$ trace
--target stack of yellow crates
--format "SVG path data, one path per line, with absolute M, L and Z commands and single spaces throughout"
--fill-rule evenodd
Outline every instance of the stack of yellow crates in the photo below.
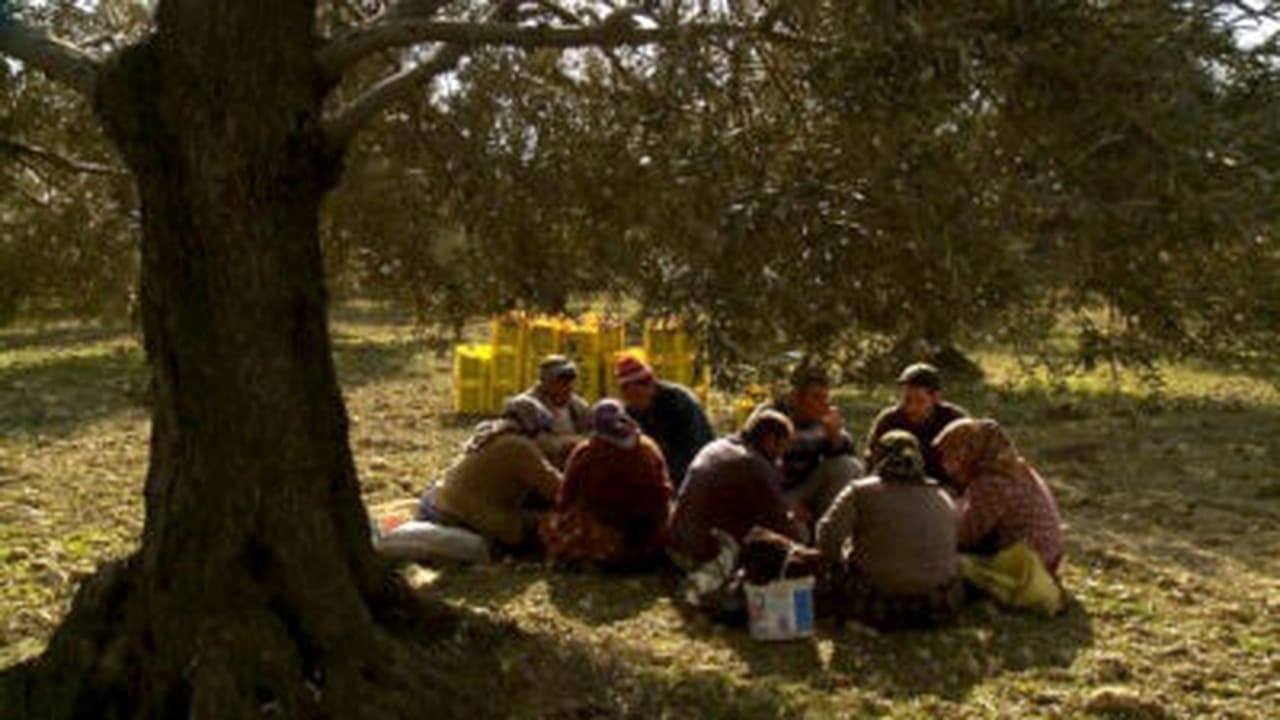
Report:
M 505 398 L 523 391 L 528 383 L 527 370 L 527 351 L 528 335 L 525 316 L 521 313 L 512 313 L 492 319 L 491 324 L 491 341 L 493 349 L 493 367 L 491 379 L 491 396 L 490 406 L 495 410 L 500 410 Z
M 494 358 L 492 345 L 459 345 L 455 349 L 453 380 L 453 398 L 455 411 L 461 414 L 474 415 L 486 414 L 492 412 L 492 394 L 490 385 Z
M 612 375 L 617 362 L 623 355 L 631 355 L 652 365 L 658 376 L 694 388 L 706 402 L 709 391 L 709 364 L 698 352 L 698 345 L 683 325 L 673 320 L 652 321 L 646 324 L 643 347 L 626 347 L 626 326 L 590 312 L 579 321 L 513 312 L 490 320 L 490 344 L 456 346 L 454 365 L 454 407 L 459 414 L 483 414 L 500 412 L 504 399 L 518 393 L 537 381 L 539 364 L 546 355 L 563 354 L 573 359 L 579 367 L 578 391 L 592 403 L 607 395 L 617 397 L 620 392 Z
M 533 385 L 538 379 L 540 362 L 548 355 L 558 354 L 562 352 L 564 321 L 558 318 L 538 316 L 526 320 L 526 327 L 525 382 Z
M 645 348 L 650 363 L 659 377 L 679 383 L 696 391 L 700 396 L 704 404 L 708 401 L 710 389 L 710 364 L 704 354 L 700 356 L 700 344 L 682 322 L 673 319 L 651 320 L 646 323 L 644 336 Z
M 593 403 L 601 398 L 602 388 L 602 343 L 603 339 L 598 318 L 588 317 L 581 322 L 565 321 L 562 326 L 561 342 L 561 352 L 575 361 L 579 370 L 577 390 L 586 400 Z
M 618 320 L 606 319 L 602 318 L 598 320 L 601 336 L 601 360 L 608 366 L 604 368 L 606 375 L 611 376 L 614 370 L 613 363 L 614 357 L 626 348 L 627 341 L 625 324 Z

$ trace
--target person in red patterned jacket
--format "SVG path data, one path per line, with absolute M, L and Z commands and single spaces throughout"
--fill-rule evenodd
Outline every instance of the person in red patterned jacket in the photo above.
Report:
M 555 511 L 544 517 L 539 533 L 551 559 L 569 563 L 585 563 L 607 568 L 631 569 L 650 564 L 662 555 L 665 545 L 672 490 L 662 452 L 652 439 L 642 434 L 636 421 L 629 416 L 620 402 L 606 399 L 598 403 L 592 411 L 592 437 L 577 446 L 569 457 L 564 478 L 557 498 Z
M 1019 541 L 1024 541 L 1036 552 L 1046 569 L 1056 578 L 1064 553 L 1060 514 L 1051 490 L 1040 476 L 1019 454 L 1010 436 L 994 419 L 966 419 L 951 422 L 933 442 L 943 466 L 962 491 L 959 507 L 958 545 L 960 550 L 977 554 L 992 555 Z

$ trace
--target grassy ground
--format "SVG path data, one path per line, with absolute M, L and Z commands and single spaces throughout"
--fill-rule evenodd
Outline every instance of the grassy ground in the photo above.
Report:
M 474 611 L 474 619 L 502 636 L 503 672 L 512 676 L 513 714 L 534 717 L 815 717 L 888 715 L 908 717 L 1269 717 L 1280 700 L 1280 418 L 1280 396 L 1269 382 L 1192 367 L 1171 368 L 1165 393 L 1154 397 L 1127 383 L 1115 390 L 1101 377 L 1080 378 L 1062 390 L 1014 378 L 1010 358 L 991 352 L 981 357 L 991 380 L 953 393 L 969 409 L 1002 418 L 1015 432 L 1026 453 L 1050 477 L 1071 528 L 1065 579 L 1075 598 L 1067 614 L 1051 621 L 1003 614 L 986 605 L 971 607 L 954 628 L 937 632 L 882 635 L 857 627 L 822 627 L 815 641 L 781 646 L 754 645 L 742 632 L 718 628 L 677 613 L 658 578 L 559 574 L 533 563 L 450 570 L 407 569 L 423 591 Z M 39 652 L 64 611 L 78 579 L 102 560 L 129 552 L 137 542 L 147 433 L 140 352 L 127 334 L 58 327 L 0 331 L 0 669 Z M 337 323 L 339 359 L 353 421 L 353 444 L 369 503 L 414 495 L 445 465 L 468 429 L 448 416 L 448 365 L 406 324 L 352 314 Z M 854 431 L 860 432 L 892 389 L 876 388 L 838 393 Z

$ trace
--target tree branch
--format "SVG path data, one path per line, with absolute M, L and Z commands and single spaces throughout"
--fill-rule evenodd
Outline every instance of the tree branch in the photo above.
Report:
M 675 26 L 641 27 L 636 24 L 637 7 L 624 7 L 602 20 L 587 23 L 552 0 L 532 0 L 535 11 L 551 15 L 562 24 L 519 24 L 514 22 L 526 0 L 502 0 L 485 19 L 474 21 L 437 21 L 420 13 L 433 13 L 439 6 L 430 0 L 424 0 L 425 10 L 418 4 L 403 1 L 371 25 L 339 35 L 318 51 L 318 63 L 336 79 L 352 65 L 376 52 L 396 47 L 433 42 L 442 44 L 429 59 L 386 77 L 361 93 L 357 98 L 334 112 L 324 123 L 326 135 L 334 148 L 344 148 L 367 122 L 413 88 L 455 68 L 471 49 L 482 46 L 500 46 L 530 48 L 614 47 L 660 43 L 708 37 L 745 36 L 750 35 L 776 41 L 794 41 L 774 31 L 735 24 L 695 23 Z
M 339 35 L 319 50 L 318 60 L 323 69 L 338 78 L 345 70 L 371 54 L 386 48 L 436 42 L 469 48 L 484 46 L 503 46 L 525 48 L 609 47 L 660 43 L 701 37 L 752 34 L 756 29 L 732 24 L 704 23 L 667 27 L 644 28 L 635 26 L 629 17 L 578 27 L 563 27 L 547 25 L 516 25 L 492 22 L 466 22 L 395 18 L 379 21 L 368 27 Z
M 128 174 L 125 170 L 112 166 L 80 160 L 57 152 L 10 137 L 0 137 L 0 157 L 6 154 L 11 154 L 20 158 L 25 157 L 35 159 L 63 170 L 80 173 L 119 176 L 123 176 Z
M 387 76 L 364 91 L 354 100 L 336 112 L 324 122 L 324 133 L 333 148 L 344 148 L 367 122 L 417 85 L 428 83 L 437 76 L 455 68 L 467 52 L 467 48 L 460 45 L 443 45 L 437 49 L 431 58 Z M 445 4 L 448 0 L 402 0 L 389 10 L 388 17 L 430 17 Z M 523 0 L 502 0 L 491 8 L 485 21 L 512 22 Z
M 49 36 L 43 32 L 11 18 L 0 17 L 0 55 L 7 55 L 41 71 L 49 77 L 87 96 L 92 94 L 96 81 L 99 63 L 80 50 Z
M 325 121 L 324 126 L 325 134 L 332 146 L 336 148 L 345 147 L 361 128 L 375 116 L 409 90 L 455 68 L 467 52 L 467 48 L 455 45 L 443 45 L 435 52 L 432 57 L 416 65 L 405 68 L 375 83 Z

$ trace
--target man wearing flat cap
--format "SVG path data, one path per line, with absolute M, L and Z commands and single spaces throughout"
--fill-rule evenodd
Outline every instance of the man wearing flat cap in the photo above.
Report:
M 903 430 L 915 436 L 924 452 L 926 475 L 949 489 L 954 489 L 954 484 L 941 465 L 933 441 L 950 422 L 969 416 L 963 407 L 942 400 L 942 376 L 937 368 L 927 363 L 916 363 L 905 368 L 897 378 L 902 393 L 898 403 L 884 409 L 873 422 L 865 446 L 869 454 L 884 435 L 893 430 Z
M 576 364 L 568 357 L 561 355 L 549 355 L 540 362 L 538 383 L 523 394 L 537 400 L 552 413 L 553 419 L 551 431 L 540 438 L 539 443 L 553 463 L 562 469 L 572 449 L 591 432 L 591 415 L 589 403 L 575 392 L 578 370 Z

